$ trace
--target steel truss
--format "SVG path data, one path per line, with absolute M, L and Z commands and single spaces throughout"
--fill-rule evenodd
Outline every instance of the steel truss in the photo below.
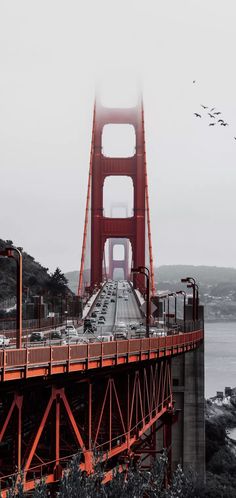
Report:
M 85 377 L 81 374 L 63 377 L 55 384 L 51 384 L 47 381 L 35 384 L 30 381 L 20 384 L 21 392 L 17 390 L 19 382 L 12 392 L 4 395 L 0 407 L 0 457 L 1 469 L 0 480 L 3 491 L 7 486 L 7 475 L 13 474 L 16 468 L 23 472 L 25 490 L 31 490 L 35 484 L 34 477 L 39 478 L 44 475 L 47 482 L 52 483 L 60 478 L 67 463 L 73 454 L 81 451 L 81 468 L 88 473 L 93 472 L 94 462 L 94 452 L 99 455 L 106 468 L 106 480 L 111 478 L 113 468 L 131 458 L 141 450 L 143 441 L 146 437 L 144 452 L 148 449 L 148 435 L 153 433 L 157 420 L 165 419 L 166 414 L 170 414 L 173 406 L 171 374 L 171 359 L 165 359 L 147 363 L 138 367 L 114 369 L 108 373 L 104 371 L 95 377 L 91 374 Z

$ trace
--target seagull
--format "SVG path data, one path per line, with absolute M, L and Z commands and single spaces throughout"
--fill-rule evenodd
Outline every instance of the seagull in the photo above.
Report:
M 202 105 L 201 106 L 205 109 L 207 109 L 209 107 Z
M 209 123 L 209 126 L 213 126 L 217 123 Z
M 210 116 L 210 117 L 215 119 L 215 116 L 210 113 L 207 114 Z
M 214 106 L 211 110 L 210 108 L 210 112 L 212 112 L 216 109 L 215 108 Z
M 218 123 L 224 123 L 223 119 L 218 119 Z
M 223 123 L 222 121 L 221 126 L 229 126 L 229 124 L 224 122 Z
M 194 115 L 197 117 L 201 118 L 201 115 L 195 112 Z
M 219 112 L 214 112 L 215 115 L 219 115 L 222 114 L 222 113 L 218 111 Z

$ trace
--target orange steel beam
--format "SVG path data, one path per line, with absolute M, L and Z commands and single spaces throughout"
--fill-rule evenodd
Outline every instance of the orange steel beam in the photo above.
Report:
M 42 407 L 42 415 L 39 422 L 35 421 L 35 425 L 31 428 L 32 434 L 29 439 L 22 462 L 18 462 L 18 470 L 22 469 L 24 480 L 24 491 L 33 489 L 32 476 L 38 477 L 45 476 L 46 482 L 55 482 L 62 476 L 70 455 L 62 458 L 63 432 L 65 424 L 73 430 L 69 433 L 75 435 L 83 458 L 80 467 L 88 473 L 94 472 L 94 464 L 93 451 L 96 450 L 101 453 L 102 457 L 101 463 L 111 459 L 111 465 L 116 469 L 118 461 L 116 457 L 122 454 L 127 459 L 132 446 L 139 445 L 140 438 L 153 426 L 157 420 L 162 418 L 172 405 L 172 389 L 170 373 L 171 364 L 169 359 L 164 359 L 154 365 L 137 365 L 129 371 L 127 383 L 127 371 L 112 371 L 106 380 L 102 374 L 99 378 L 93 377 L 85 379 L 78 384 L 65 380 L 65 387 L 58 389 L 51 385 L 51 392 L 46 406 Z M 81 435 L 80 427 L 81 423 L 81 417 L 77 421 L 73 411 L 75 393 L 83 407 L 85 424 L 88 419 L 85 440 Z M 55 432 L 55 445 L 45 445 L 42 435 L 51 433 L 50 426 L 54 423 Z M 27 410 L 23 408 L 27 403 L 28 390 L 18 401 L 19 406 L 23 407 L 22 415 L 27 426 Z M 147 401 L 152 388 L 156 393 L 159 388 L 160 395 L 151 406 Z M 54 448 L 55 459 L 49 461 L 45 455 L 46 448 L 50 455 L 50 447 Z M 6 496 L 5 489 L 7 476 L 2 476 L 0 481 L 3 492 L 1 496 Z M 61 411 L 61 402 L 65 407 L 62 424 L 60 426 Z M 33 462 L 40 460 L 40 455 L 44 456 L 44 462 L 36 465 Z M 10 417 L 16 403 L 11 405 L 9 412 Z M 109 480 L 112 474 L 108 473 L 104 480 Z M 55 410 L 51 411 L 55 400 L 56 405 Z M 18 426 L 18 430 L 21 435 L 21 427 Z M 92 395 L 92 384 L 93 386 L 93 399 Z M 164 371 L 164 376 L 160 373 Z
M 22 380 L 32 377 L 42 377 L 73 372 L 121 365 L 174 356 L 197 348 L 202 341 L 204 336 L 203 329 L 198 331 L 157 338 L 132 339 L 121 341 L 113 341 L 109 343 L 90 343 L 86 345 L 55 346 L 51 347 L 31 348 L 27 348 L 19 350 L 0 350 L 0 378 L 2 382 L 13 380 Z
M 4 436 L 6 430 L 9 422 L 11 418 L 13 411 L 16 405 L 16 399 L 14 398 L 12 402 L 11 406 L 4 423 L 2 429 L 0 433 L 0 441 L 1 443 Z
M 84 228 L 82 248 L 81 259 L 81 263 L 79 276 L 78 291 L 78 296 L 82 296 L 83 292 L 83 276 L 84 272 L 85 254 L 86 250 L 87 232 L 88 225 L 89 209 L 89 205 L 91 194 L 92 171 L 93 158 L 94 152 L 94 136 L 95 130 L 94 128 L 96 112 L 96 105 L 94 105 L 93 122 L 93 126 L 91 146 L 90 157 L 90 162 L 88 180 L 87 195 L 86 202 L 85 217 Z
M 148 182 L 147 168 L 146 155 L 145 134 L 144 116 L 143 101 L 142 104 L 142 121 L 143 127 L 142 125 L 143 133 L 143 141 L 144 147 L 143 145 L 144 153 L 144 157 L 145 179 L 145 198 L 146 200 L 147 218 L 148 231 L 149 249 L 150 269 L 151 295 L 154 295 L 155 293 L 154 273 L 153 260 L 152 240 L 151 233 L 151 227 L 150 214 L 149 203 Z

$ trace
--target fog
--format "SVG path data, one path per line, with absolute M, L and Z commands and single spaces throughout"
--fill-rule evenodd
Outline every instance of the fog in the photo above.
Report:
M 0 238 L 11 239 L 52 271 L 58 266 L 64 271 L 79 270 L 87 185 L 95 88 L 99 88 L 105 105 L 132 105 L 135 101 L 137 88 L 142 87 L 144 103 L 147 159 L 154 259 L 155 264 L 182 264 L 236 266 L 235 208 L 236 162 L 236 119 L 235 24 L 236 8 L 235 1 L 201 0 L 144 1 L 138 0 L 63 1 L 1 0 L 0 8 Z M 228 126 L 209 126 L 210 118 L 201 104 L 220 111 Z M 118 189 L 117 185 L 110 188 L 106 198 L 116 199 Z M 129 197 L 130 187 L 120 189 L 119 202 L 123 203 L 122 192 Z M 112 137 L 107 137 L 108 146 L 114 151 L 117 145 Z M 202 118 L 195 117 L 194 112 L 200 113 Z

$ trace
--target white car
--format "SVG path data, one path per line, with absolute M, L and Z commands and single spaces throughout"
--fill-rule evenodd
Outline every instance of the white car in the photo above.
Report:
M 69 344 L 78 343 L 81 339 L 81 338 L 75 329 L 73 332 L 71 329 L 71 331 L 67 333 L 66 337 L 63 341 L 63 344 Z
M 10 339 L 5 336 L 6 335 L 1 334 L 0 337 L 0 347 L 9 346 L 10 340 Z
M 77 334 L 77 330 L 75 329 L 74 325 L 70 325 L 72 324 L 68 325 L 67 325 L 64 332 L 67 336 L 72 333 L 73 335 L 73 333 Z
M 114 336 L 111 334 L 104 334 L 97 336 L 96 341 L 99 342 L 109 342 L 114 341 Z
M 125 328 L 126 329 L 127 328 L 127 324 L 124 322 L 117 322 L 116 327 L 118 329 Z

